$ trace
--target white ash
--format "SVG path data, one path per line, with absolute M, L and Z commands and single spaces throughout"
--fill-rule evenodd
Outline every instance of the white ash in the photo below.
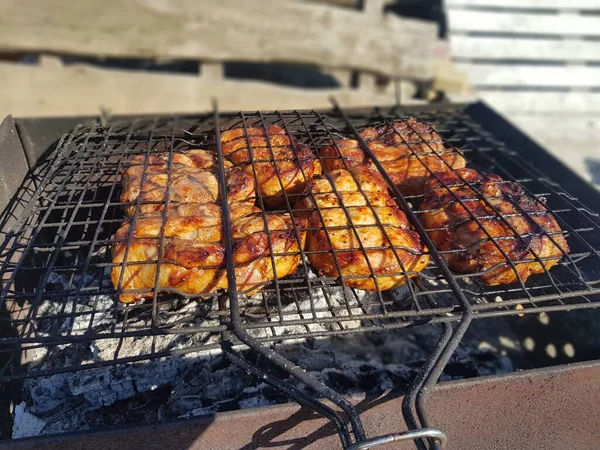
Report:
M 373 303 L 374 294 L 363 291 L 357 291 L 357 297 L 347 295 L 342 287 L 325 287 L 320 289 L 314 289 L 309 298 L 295 302 L 287 297 L 281 300 L 285 305 L 282 309 L 282 315 L 274 314 L 268 319 L 274 326 L 267 328 L 249 328 L 248 333 L 256 338 L 261 338 L 277 336 L 301 335 L 307 332 L 322 332 L 338 330 L 342 327 L 347 330 L 361 327 L 361 320 L 348 320 L 352 315 L 359 316 L 364 314 L 360 307 L 363 302 L 369 304 Z M 305 325 L 277 324 L 281 321 L 288 322 L 302 320 L 314 320 L 339 317 L 339 321 L 325 321 L 309 323 Z M 254 297 L 247 300 L 247 309 L 253 309 L 258 312 L 264 312 L 261 299 Z M 254 306 L 255 302 L 259 303 Z
M 61 301 L 45 300 L 38 307 L 36 317 L 53 316 L 57 314 L 65 318 L 42 321 L 37 326 L 37 331 L 42 334 L 51 334 L 68 332 L 73 335 L 80 335 L 92 329 L 97 330 L 115 324 L 117 319 L 114 306 L 114 301 L 111 296 L 105 295 L 70 295 Z M 45 288 L 45 291 L 82 289 L 89 287 L 105 288 L 111 286 L 110 275 L 110 266 L 102 269 L 90 270 L 85 274 L 73 274 L 70 282 L 65 276 L 53 271 L 49 273 Z M 102 258 L 104 254 L 98 253 L 94 258 Z
M 111 310 L 114 306 L 114 301 L 109 295 L 93 295 L 88 297 L 84 296 L 76 301 L 73 299 L 69 299 L 65 302 L 55 302 L 47 300 L 42 303 L 38 310 L 38 317 L 62 314 L 71 314 L 75 312 L 72 317 L 66 317 L 60 322 L 54 320 L 42 322 L 42 326 L 38 331 L 50 333 L 53 331 L 64 332 L 72 331 L 72 334 L 81 334 L 87 330 L 115 323 L 115 318 Z
M 213 413 L 211 409 L 205 408 L 196 408 L 187 413 L 177 417 L 179 419 L 189 418 L 201 416 L 211 416 Z
M 256 407 L 289 401 L 285 396 L 233 365 L 216 349 L 189 354 L 30 379 L 24 381 L 24 404 L 15 416 L 14 438 L 132 424 L 149 423 L 208 414 L 220 411 Z M 271 315 L 273 327 L 248 329 L 254 337 L 300 336 L 275 345 L 277 351 L 297 363 L 311 374 L 344 394 L 395 389 L 405 390 L 439 338 L 439 327 L 431 326 L 306 340 L 299 337 L 308 331 L 316 332 L 364 326 L 360 320 L 333 321 L 319 324 L 298 325 L 280 324 L 278 315 Z M 218 343 L 218 334 L 194 333 L 138 337 L 98 339 L 88 343 L 63 344 L 37 354 L 30 366 L 31 370 L 76 367 L 83 364 L 141 355 L 161 351 L 177 350 Z M 481 335 L 510 334 L 499 320 L 497 327 L 475 327 L 449 366 L 452 370 L 444 378 L 512 371 L 511 361 L 497 345 L 480 347 Z M 101 314 L 67 317 L 58 326 L 37 330 L 41 334 L 62 333 L 69 328 L 74 333 L 90 330 L 102 334 L 119 327 L 121 321 L 112 297 L 97 295 L 81 300 L 75 307 L 75 312 L 86 312 L 92 307 L 106 311 Z M 318 318 L 339 317 L 343 319 L 355 314 L 376 313 L 381 310 L 373 294 L 357 291 L 357 296 L 345 294 L 341 287 L 313 289 L 312 302 Z M 284 321 L 313 318 L 310 298 L 295 299 L 291 296 L 282 298 Z M 176 311 L 166 311 L 161 317 L 162 322 L 174 324 L 202 309 L 199 301 L 183 301 Z M 260 294 L 248 299 L 241 306 L 245 313 L 265 321 L 264 298 Z M 41 314 L 72 313 L 73 301 L 63 302 L 45 302 L 40 308 Z M 131 324 L 147 327 L 151 322 L 148 316 L 131 319 Z M 50 281 L 63 286 L 66 280 L 53 275 Z M 201 325 L 218 325 L 217 320 L 207 318 Z M 81 280 L 92 285 L 99 281 L 93 278 Z
M 274 402 L 265 398 L 264 396 L 260 395 L 252 397 L 245 399 L 239 400 L 239 405 L 241 409 L 255 408 L 259 407 L 268 406 L 274 404 Z
M 25 412 L 47 422 L 40 434 L 72 431 L 139 422 L 131 420 L 127 405 L 160 389 L 167 389 L 162 398 L 162 407 L 153 412 L 151 422 L 207 414 L 225 410 L 260 406 L 287 401 L 284 397 L 229 363 L 221 356 L 196 358 L 174 357 L 157 361 L 149 361 L 111 368 L 96 369 L 26 381 L 25 386 L 27 407 Z M 440 333 L 433 327 L 422 327 L 409 330 L 400 330 L 384 333 L 370 333 L 316 340 L 300 344 L 283 343 L 276 346 L 279 352 L 295 361 L 314 376 L 345 394 L 393 389 L 404 390 L 431 350 Z M 508 372 L 512 370 L 510 359 L 493 348 L 477 348 L 466 343 L 466 348 L 459 351 L 457 357 L 449 365 L 455 372 L 442 378 L 459 378 L 469 375 L 471 370 L 482 374 Z M 117 407 L 123 411 L 117 420 L 106 421 L 106 411 Z M 467 374 L 461 374 L 459 370 L 467 370 Z
M 25 402 L 22 402 L 16 406 L 14 414 L 15 416 L 12 437 L 15 439 L 38 435 L 43 430 L 47 422 L 25 411 L 26 406 Z

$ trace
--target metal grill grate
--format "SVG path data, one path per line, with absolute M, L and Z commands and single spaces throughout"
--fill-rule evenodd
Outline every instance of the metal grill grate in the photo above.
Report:
M 19 224 L 7 233 L 0 249 L 2 281 L 0 299 L 5 305 L 12 336 L 0 338 L 3 353 L 53 347 L 66 343 L 88 343 L 104 339 L 117 339 L 123 345 L 137 336 L 157 336 L 173 334 L 196 337 L 172 349 L 153 344 L 147 352 L 131 358 L 115 352 L 114 359 L 81 365 L 78 369 L 219 347 L 219 333 L 230 329 L 229 304 L 218 300 L 219 292 L 204 295 L 200 302 L 175 292 L 155 289 L 152 299 L 140 304 L 121 304 L 110 281 L 111 257 L 115 231 L 123 221 L 119 173 L 135 155 L 145 155 L 146 166 L 150 154 L 168 151 L 170 163 L 173 153 L 190 148 L 215 149 L 215 117 L 221 121 L 221 130 L 279 125 L 300 142 L 309 145 L 320 159 L 318 148 L 341 136 L 351 137 L 364 126 L 408 119 L 408 115 L 394 109 L 376 109 L 347 115 L 342 112 L 262 112 L 184 117 L 139 119 L 126 123 L 79 128 L 63 138 L 47 162 L 32 173 L 37 185 L 34 195 L 29 188 L 20 193 L 27 206 Z M 309 265 L 305 249 L 297 273 L 268 283 L 258 294 L 247 296 L 230 286 L 240 311 L 233 320 L 258 342 L 265 342 L 413 326 L 428 323 L 459 321 L 465 313 L 465 300 L 476 318 L 597 306 L 600 290 L 600 221 L 597 215 L 528 164 L 516 150 L 507 147 L 464 113 L 450 108 L 410 115 L 435 127 L 446 145 L 461 149 L 471 168 L 499 174 L 506 181 L 518 181 L 533 198 L 542 200 L 557 219 L 572 251 L 557 266 L 518 284 L 491 287 L 483 285 L 475 275 L 452 274 L 440 263 L 442 254 L 429 245 L 432 258 L 426 270 L 418 274 L 400 273 L 409 280 L 404 286 L 390 291 L 367 293 L 344 287 L 341 279 L 321 276 Z M 1 373 L 2 379 L 74 370 L 43 363 L 23 372 L 16 360 Z M 259 191 L 256 201 L 266 221 L 269 214 L 291 213 L 298 195 L 284 194 L 282 207 L 268 209 Z M 418 195 L 396 198 L 412 220 L 424 212 L 416 209 L 421 199 Z M 417 221 L 412 222 L 426 239 Z M 140 200 L 133 206 L 139 210 Z

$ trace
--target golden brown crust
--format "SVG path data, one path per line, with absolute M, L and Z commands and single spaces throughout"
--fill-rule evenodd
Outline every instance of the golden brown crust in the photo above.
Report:
M 277 125 L 271 125 L 266 128 L 268 136 L 266 139 L 264 127 L 252 127 L 247 129 L 247 134 L 245 128 L 237 128 L 223 132 L 221 136 L 221 141 L 223 153 L 235 166 L 241 168 L 246 174 L 256 178 L 257 184 L 265 203 L 270 206 L 278 206 L 285 205 L 285 194 L 292 195 L 288 201 L 295 202 L 293 194 L 300 194 L 305 188 L 307 181 L 322 173 L 321 165 L 318 159 L 307 145 L 300 144 L 286 134 L 284 129 Z
M 379 173 L 364 165 L 353 167 L 349 170 L 336 170 L 328 174 L 329 178 L 312 179 L 308 187 L 311 194 L 297 203 L 296 208 L 302 218 L 308 216 L 309 231 L 306 245 L 309 261 L 324 275 L 335 277 L 343 276 L 346 286 L 367 290 L 386 290 L 405 283 L 407 279 L 425 268 L 429 259 L 419 235 L 411 229 L 404 213 L 397 207 L 387 192 L 387 186 Z
M 294 208 L 296 217 L 308 217 L 315 208 L 315 202 L 320 208 L 324 208 L 341 206 L 340 202 L 345 206 L 363 206 L 367 205 L 376 206 L 395 206 L 396 204 L 389 195 L 387 185 L 379 172 L 365 165 L 351 167 L 349 170 L 335 170 L 322 177 L 315 178 L 309 182 L 304 196 L 297 201 Z
M 497 175 L 484 175 L 472 169 L 460 169 L 455 172 L 440 172 L 426 183 L 424 198 L 420 206 L 420 219 L 438 249 L 442 251 L 450 269 L 460 273 L 481 273 L 482 282 L 489 285 L 509 284 L 517 282 L 519 276 L 524 282 L 530 275 L 541 273 L 557 264 L 569 249 L 561 229 L 553 216 L 538 202 L 527 196 L 518 183 L 504 181 Z M 542 260 L 543 265 L 536 261 L 534 254 Z M 514 264 L 516 271 L 512 268 L 508 261 Z M 512 232 L 511 227 L 518 233 Z M 550 232 L 552 241 L 548 236 Z
M 125 212 L 130 216 L 134 214 L 136 207 L 135 203 L 139 201 L 138 214 L 145 214 L 160 211 L 164 208 L 165 196 L 169 187 L 169 203 L 176 204 L 202 203 L 217 202 L 219 198 L 218 172 L 216 159 L 214 153 L 204 150 L 193 149 L 183 153 L 174 153 L 172 157 L 170 175 L 168 171 L 169 161 L 169 153 L 163 153 L 147 155 L 136 155 L 122 173 L 122 180 L 123 189 L 120 201 L 128 204 L 125 208 Z M 254 179 L 228 163 L 225 169 L 226 180 L 228 188 L 228 197 L 230 202 L 254 201 L 255 190 Z
M 158 267 L 157 263 L 159 247 L 158 240 L 133 239 L 129 246 L 126 262 L 124 265 L 126 243 L 118 243 L 113 246 L 113 263 L 118 264 L 112 268 L 111 277 L 113 285 L 120 293 L 119 300 L 124 303 L 131 303 L 145 298 L 152 297 Z M 218 291 L 222 286 L 226 271 L 220 267 L 208 268 L 187 268 L 181 264 L 168 261 L 166 255 L 170 251 L 167 244 L 163 257 L 163 261 L 160 266 L 159 278 L 157 285 L 159 290 L 173 289 L 186 294 L 199 294 Z M 122 269 L 123 268 L 123 279 L 120 283 Z M 121 292 L 139 290 L 139 292 Z
M 155 286 L 159 290 L 173 290 L 186 295 L 213 293 L 228 287 L 221 206 L 219 202 L 219 186 L 217 164 L 214 153 L 203 150 L 190 150 L 185 152 L 137 155 L 122 173 L 123 192 L 121 198 L 123 202 L 141 202 L 134 218 L 135 205 L 129 205 L 125 211 L 131 216 L 119 229 L 115 235 L 117 241 L 113 247 L 113 266 L 111 276 L 113 284 L 120 293 L 120 301 L 130 303 L 153 295 Z M 283 277 L 296 271 L 300 258 L 300 253 L 306 241 L 306 219 L 298 219 L 295 224 L 289 214 L 264 214 L 253 205 L 255 200 L 254 179 L 227 161 L 225 167 L 233 241 L 233 256 L 237 289 L 241 292 L 256 292 L 276 276 Z M 169 187 L 169 203 L 165 210 L 165 193 Z M 156 285 L 159 252 L 162 256 Z M 170 165 L 170 176 L 166 172 Z M 297 234 L 294 225 L 300 230 Z
M 296 219 L 294 228 L 293 219 L 287 214 L 269 214 L 268 223 L 268 233 L 264 233 L 264 227 L 259 227 L 260 231 L 244 232 L 246 225 L 240 226 L 234 223 L 232 232 L 239 233 L 235 244 L 234 255 L 236 281 L 237 289 L 250 295 L 255 292 L 268 282 L 276 278 L 280 279 L 296 271 L 300 260 L 301 251 L 304 247 L 306 242 L 306 220 Z
M 126 258 L 123 282 L 119 285 L 131 222 L 125 222 L 117 232 L 114 238 L 120 241 L 113 246 L 113 263 L 120 264 L 114 266 L 111 274 L 113 285 L 121 290 L 140 290 L 140 293 L 122 293 L 120 301 L 127 303 L 152 296 L 156 274 L 161 228 L 163 232 L 163 251 L 158 288 L 162 290 L 170 288 L 186 294 L 197 294 L 210 293 L 227 288 L 226 263 L 222 232 L 221 211 L 217 204 L 171 207 L 164 219 L 161 213 L 137 218 L 133 226 L 131 243 Z M 306 220 L 297 220 L 294 224 L 289 214 L 270 213 L 266 215 L 267 228 L 260 209 L 244 204 L 232 204 L 230 211 L 232 218 L 233 255 L 237 287 L 240 292 L 254 292 L 276 277 L 281 278 L 295 272 L 300 260 L 300 251 L 304 246 L 306 238 Z
M 323 209 L 328 208 L 346 206 L 346 207 L 361 206 L 396 206 L 396 204 L 390 196 L 386 193 L 370 192 L 368 201 L 361 192 L 357 192 L 319 193 L 314 193 L 307 195 L 296 202 L 295 209 L 295 216 L 308 218 L 312 212 L 316 209 L 316 205 Z
M 456 149 L 446 147 L 441 138 L 430 126 L 413 118 L 409 118 L 405 121 L 396 121 L 392 123 L 363 129 L 360 134 L 402 194 L 407 195 L 414 195 L 421 194 L 425 182 L 433 172 L 466 167 L 466 161 Z M 320 152 L 326 169 L 328 171 L 372 163 L 362 149 L 358 140 L 350 139 L 339 139 L 330 145 L 321 148 Z

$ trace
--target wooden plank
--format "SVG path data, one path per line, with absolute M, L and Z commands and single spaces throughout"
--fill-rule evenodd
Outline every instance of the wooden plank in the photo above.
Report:
M 52 67 L 56 68 L 64 66 L 63 62 L 61 58 L 54 55 L 49 55 L 43 54 L 39 56 L 38 64 L 43 67 Z
M 375 16 L 380 16 L 384 14 L 384 10 L 385 6 L 394 0 L 363 0 L 363 10 L 365 14 L 369 14 Z
M 202 78 L 208 81 L 209 80 L 213 82 L 219 82 L 223 80 L 225 76 L 224 75 L 224 67 L 223 63 L 217 62 L 207 62 L 201 64 L 201 72 L 200 74 Z
M 413 78 L 421 80 L 431 79 L 433 72 L 433 52 L 437 35 L 437 24 L 419 20 L 401 18 L 391 14 L 376 16 L 353 10 L 309 3 L 272 0 L 251 1 L 223 0 L 216 2 L 208 0 L 97 1 L 85 0 L 20 0 L 0 2 L 0 51 L 40 51 L 117 57 L 170 58 L 222 61 L 237 60 L 263 62 L 282 61 L 375 71 L 384 75 Z
M 520 60 L 533 59 L 539 61 L 600 61 L 600 42 L 576 39 L 539 39 L 511 37 L 469 36 L 457 34 L 450 34 L 450 42 L 453 58 L 476 58 L 490 60 Z
M 371 73 L 362 72 L 358 74 L 358 89 L 370 91 L 375 91 L 377 86 L 377 77 Z
M 538 14 L 514 12 L 481 11 L 450 9 L 447 14 L 449 26 L 452 32 L 463 31 L 493 32 L 561 35 L 572 36 L 600 36 L 600 28 L 597 17 L 590 15 L 568 14 Z
M 396 96 L 396 90 L 398 90 L 400 95 L 400 102 L 403 104 L 415 104 L 419 102 L 413 102 L 411 101 L 416 94 L 418 90 L 416 84 L 408 80 L 400 80 L 395 82 L 391 82 L 387 88 L 386 93 L 392 95 Z
M 456 68 L 465 72 L 472 84 L 477 87 L 484 86 L 527 86 L 581 88 L 586 87 L 600 87 L 600 67 L 580 66 L 548 66 L 526 65 L 456 63 Z
M 512 92 L 491 91 L 479 90 L 479 97 L 491 105 L 509 115 L 521 113 L 551 113 L 574 115 L 578 114 L 583 115 L 600 115 L 600 93 L 580 92 Z
M 448 59 L 438 58 L 436 61 L 436 72 L 432 86 L 435 91 L 442 91 L 448 94 L 464 94 L 469 92 L 471 88 L 467 74 L 461 71 L 456 69 L 455 65 Z
M 308 90 L 283 87 L 259 82 L 223 80 L 217 83 L 207 82 L 201 77 L 186 75 L 170 75 L 129 71 L 100 69 L 81 65 L 68 66 L 63 68 L 34 66 L 8 63 L 0 63 L 0 86 L 11 86 L 0 97 L 0 117 L 12 113 L 15 117 L 34 116 L 97 115 L 101 107 L 113 114 L 132 114 L 204 111 L 210 109 L 211 98 L 218 98 L 221 110 L 330 108 L 329 96 L 334 94 L 342 106 L 364 106 L 376 104 L 390 105 L 394 103 L 394 97 L 365 91 L 341 89 L 327 90 Z
M 301 1 L 316 3 L 327 4 L 344 7 L 358 9 L 361 5 L 362 0 L 303 0 Z M 297 0 L 287 0 L 290 1 L 299 1 Z
M 497 8 L 515 8 L 538 9 L 563 9 L 592 10 L 600 9 L 600 0 L 445 0 L 445 3 L 448 8 L 460 6 L 492 7 Z

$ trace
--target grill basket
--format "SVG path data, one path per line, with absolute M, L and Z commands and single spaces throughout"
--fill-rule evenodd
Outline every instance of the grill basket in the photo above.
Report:
M 436 382 L 472 319 L 596 307 L 600 304 L 600 217 L 526 161 L 517 149 L 508 146 L 461 109 L 452 106 L 411 110 L 391 108 L 345 111 L 336 105 L 332 111 L 285 111 L 220 114 L 217 109 L 204 116 L 151 117 L 79 127 L 63 137 L 51 154 L 33 169 L 2 218 L 0 247 L 1 303 L 6 311 L 0 329 L 10 331 L 0 338 L 0 382 L 186 354 L 213 349 L 291 397 L 334 421 L 345 448 L 356 449 L 400 439 L 415 439 L 419 448 L 434 448 L 444 444 L 443 432 L 431 428 L 426 414 L 425 393 Z M 278 126 L 316 151 L 342 135 L 358 139 L 367 155 L 373 156 L 358 132 L 362 127 L 405 120 L 410 116 L 429 124 L 442 136 L 445 147 L 460 149 L 470 167 L 485 173 L 496 173 L 507 181 L 518 181 L 530 196 L 555 216 L 571 249 L 554 268 L 511 285 L 485 286 L 475 274 L 461 275 L 449 271 L 442 252 L 436 250 L 419 220 L 420 196 L 403 196 L 393 187 L 393 196 L 427 246 L 431 264 L 421 273 L 404 272 L 406 285 L 389 291 L 367 293 L 345 287 L 342 279 L 319 275 L 308 262 L 308 250 L 303 250 L 297 273 L 265 284 L 261 292 L 249 296 L 236 288 L 235 277 L 229 276 L 229 292 L 214 292 L 192 298 L 180 292 L 154 288 L 153 298 L 139 304 L 121 304 L 110 280 L 115 231 L 123 221 L 119 174 L 136 154 L 148 156 L 158 152 L 172 153 L 192 148 L 217 149 L 221 187 L 226 190 L 220 133 L 227 129 Z M 357 411 L 346 399 L 279 354 L 272 345 L 283 341 L 397 329 L 424 325 L 440 327 L 440 340 L 412 384 L 404 400 L 404 416 L 409 432 L 367 440 Z M 105 339 L 119 343 L 112 359 L 72 365 L 48 357 L 63 344 L 87 346 Z M 120 352 L 140 336 L 166 336 L 179 336 L 176 346 L 164 346 L 158 341 L 134 357 Z M 282 207 L 267 209 L 259 192 L 256 201 L 263 215 L 292 212 L 297 196 L 284 194 Z M 232 274 L 231 242 L 225 242 L 228 272 Z M 22 364 L 42 348 L 46 356 L 28 364 Z M 379 163 L 374 162 L 392 187 L 391 181 Z M 256 364 L 255 354 L 260 354 L 267 363 Z M 225 236 L 230 234 L 230 224 L 224 219 Z M 224 210 L 226 195 L 221 195 Z M 164 262 L 159 252 L 158 265 Z M 366 252 L 362 244 L 356 250 Z

